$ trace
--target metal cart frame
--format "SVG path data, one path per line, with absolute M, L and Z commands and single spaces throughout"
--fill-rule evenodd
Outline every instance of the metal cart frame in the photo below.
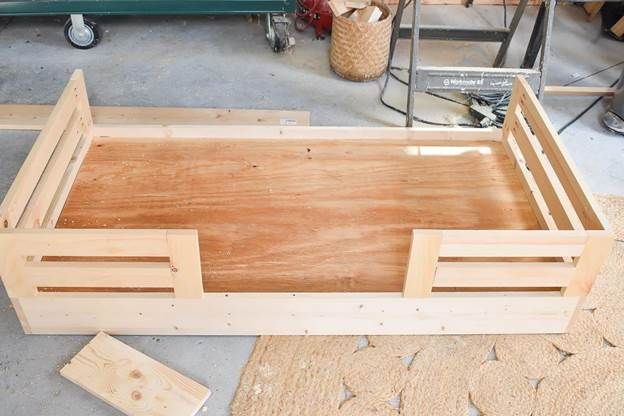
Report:
M 72 46 L 82 49 L 87 49 L 96 45 L 99 39 L 99 35 L 96 25 L 91 21 L 84 19 L 84 15 L 137 15 L 232 14 L 266 14 L 266 35 L 276 53 L 285 49 L 293 43 L 288 34 L 289 21 L 284 17 L 284 13 L 293 13 L 296 8 L 296 0 L 103 0 L 99 1 L 87 0 L 21 0 L 17 1 L 9 0 L 0 0 L 0 16 L 29 16 L 70 15 L 71 19 L 66 23 L 65 34 L 68 41 Z

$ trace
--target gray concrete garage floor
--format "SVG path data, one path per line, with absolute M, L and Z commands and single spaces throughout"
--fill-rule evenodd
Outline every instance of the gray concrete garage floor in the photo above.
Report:
M 62 35 L 62 20 L 53 18 L 30 18 L 0 19 L 0 103 L 54 103 L 73 70 L 80 67 L 85 71 L 91 104 L 99 105 L 191 106 L 310 110 L 313 125 L 402 125 L 403 117 L 383 107 L 378 100 L 380 82 L 360 84 L 344 81 L 332 73 L 328 65 L 329 40 L 315 41 L 311 32 L 296 35 L 296 49 L 281 55 L 274 55 L 265 43 L 262 25 L 243 16 L 231 17 L 109 17 L 97 19 L 104 33 L 101 44 L 88 52 L 69 48 Z M 59 376 L 58 369 L 91 338 L 82 336 L 24 336 L 3 289 L 0 293 L 0 415 L 117 415 L 115 410 Z M 226 415 L 242 369 L 253 347 L 254 337 L 137 337 L 120 337 L 126 343 L 208 385 L 213 393 L 202 414 Z M 624 59 L 624 44 L 604 37 L 600 32 L 599 20 L 587 23 L 580 8 L 562 4 L 557 11 L 548 83 L 560 85 Z M 593 192 L 624 194 L 624 137 L 605 132 L 598 119 L 609 103 L 605 100 L 562 134 L 562 138 Z M 486 66 L 495 57 L 496 45 L 423 41 L 423 63 Z M 480 5 L 468 10 L 459 6 L 425 6 L 423 19 L 426 24 L 497 26 L 502 24 L 502 7 Z M 5 194 L 36 136 L 36 132 L 5 132 L 0 132 L 0 196 Z M 416 113 L 423 118 L 448 122 L 460 119 L 465 111 L 463 107 L 427 96 L 418 96 Z M 547 98 L 544 104 L 555 126 L 561 126 L 591 102 L 591 97 Z M 513 44 L 507 62 L 509 66 L 519 64 L 537 9 L 530 7 Z M 577 85 L 608 85 L 619 75 L 620 66 L 583 81 Z M 394 82 L 389 91 L 389 102 L 404 106 L 404 91 Z M 399 47 L 398 65 L 407 61 L 406 44 Z

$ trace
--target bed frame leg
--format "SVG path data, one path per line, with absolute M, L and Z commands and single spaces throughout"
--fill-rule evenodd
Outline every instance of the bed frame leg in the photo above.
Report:
M 421 231 L 413 231 L 409 257 L 403 290 L 403 297 L 427 297 L 431 295 L 438 259 L 440 248 L 442 241 L 442 233 L 438 231 L 436 232 L 425 232 Z
M 588 231 L 590 234 L 580 257 L 576 258 L 575 262 L 576 270 L 575 274 L 569 285 L 561 291 L 564 296 L 586 296 L 591 289 L 596 278 L 599 273 L 602 266 L 606 261 L 614 244 L 614 240 L 609 232 L 601 231 L 596 232 Z
M 167 233 L 167 242 L 170 253 L 170 264 L 173 281 L 175 298 L 201 298 L 203 295 L 203 288 L 200 255 L 197 230 L 169 230 Z

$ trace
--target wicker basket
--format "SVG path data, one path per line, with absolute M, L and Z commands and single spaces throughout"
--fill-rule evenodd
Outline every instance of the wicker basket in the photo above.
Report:
M 383 74 L 387 65 L 392 27 L 392 14 L 388 6 L 380 1 L 374 0 L 370 3 L 380 8 L 382 12 L 379 22 L 363 22 L 355 21 L 343 16 L 334 16 L 332 27 L 330 55 L 330 66 L 341 77 L 354 81 L 367 81 L 375 79 Z

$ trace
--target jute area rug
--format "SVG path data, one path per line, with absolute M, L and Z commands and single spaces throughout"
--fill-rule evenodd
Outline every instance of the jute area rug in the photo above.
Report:
M 624 197 L 597 196 L 618 240 L 608 261 L 570 332 L 562 335 L 452 336 L 370 336 L 366 337 L 334 336 L 287 337 L 269 336 L 260 337 L 242 376 L 231 410 L 234 416 L 296 415 L 333 416 L 396 416 L 400 415 L 447 416 L 479 414 L 490 416 L 617 416 L 624 415 L 624 241 Z

